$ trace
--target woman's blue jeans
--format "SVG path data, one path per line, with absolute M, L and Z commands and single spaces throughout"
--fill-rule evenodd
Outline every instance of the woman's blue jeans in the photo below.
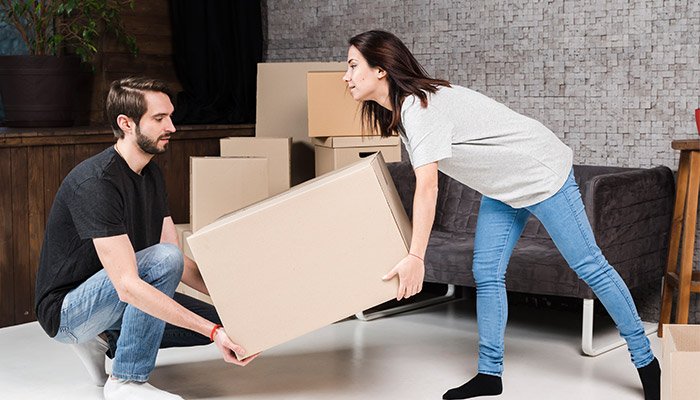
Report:
M 142 382 L 147 380 L 154 367 L 157 354 L 159 348 L 205 344 L 210 343 L 209 339 L 197 333 L 168 324 L 126 303 L 120 301 L 117 292 L 103 268 L 80 285 L 68 293 L 62 304 L 60 328 L 55 338 L 58 342 L 73 344 L 85 342 L 104 332 L 107 337 L 111 354 L 114 358 L 112 366 L 112 375 L 117 378 Z M 140 278 L 194 312 L 215 323 L 220 323 L 213 306 L 180 294 L 175 294 L 175 290 L 181 279 L 184 265 L 182 253 L 178 247 L 168 243 L 160 243 L 137 252 L 136 259 Z
M 532 206 L 516 209 L 494 199 L 483 196 L 478 217 L 474 249 L 473 272 L 477 288 L 477 315 L 479 334 L 479 348 L 478 371 L 485 374 L 501 376 L 503 369 L 504 335 L 508 313 L 505 283 L 505 275 L 508 261 L 530 215 L 535 215 L 541 222 L 568 264 L 585 283 L 589 285 L 612 317 L 622 337 L 626 340 L 632 361 L 637 368 L 648 365 L 654 358 L 649 342 L 629 291 L 622 279 L 605 258 L 597 245 L 572 171 L 562 188 L 553 196 Z

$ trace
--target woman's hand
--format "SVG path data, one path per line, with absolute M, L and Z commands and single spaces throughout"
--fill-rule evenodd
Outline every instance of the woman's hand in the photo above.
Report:
M 214 342 L 215 342 L 225 361 L 231 363 L 241 366 L 245 366 L 255 359 L 260 353 L 251 356 L 244 360 L 239 361 L 234 353 L 241 355 L 241 356 L 245 354 L 245 350 L 240 346 L 234 343 L 228 336 L 223 327 L 219 327 L 215 332 L 213 336 Z
M 397 300 L 406 299 L 418 293 L 422 290 L 422 286 L 425 272 L 423 261 L 416 257 L 411 255 L 406 255 L 387 275 L 383 276 L 383 280 L 391 280 L 395 275 L 399 274 L 399 287 L 397 295 Z

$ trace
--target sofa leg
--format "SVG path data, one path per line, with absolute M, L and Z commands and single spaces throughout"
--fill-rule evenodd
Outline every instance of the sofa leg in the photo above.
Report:
M 597 348 L 593 348 L 593 330 L 594 308 L 594 299 L 583 299 L 583 316 L 582 339 L 582 350 L 584 354 L 589 356 L 594 357 L 626 344 L 626 342 L 620 337 L 613 342 Z M 657 330 L 657 324 L 645 323 L 645 334 L 648 335 L 655 333 Z
M 356 318 L 362 321 L 368 321 L 399 313 L 413 310 L 450 301 L 456 298 L 455 293 L 455 286 L 452 284 L 447 284 L 447 290 L 445 294 L 441 296 L 401 306 L 394 307 L 386 310 L 377 311 L 369 314 L 366 314 L 362 311 L 355 314 Z

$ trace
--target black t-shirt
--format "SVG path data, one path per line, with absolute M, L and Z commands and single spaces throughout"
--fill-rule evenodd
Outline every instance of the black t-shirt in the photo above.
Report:
M 51 337 L 55 336 L 59 328 L 61 306 L 67 293 L 81 284 L 103 268 L 91 239 L 127 234 L 136 252 L 160 242 L 163 218 L 169 216 L 164 178 L 158 166 L 152 161 L 143 168 L 141 175 L 135 173 L 111 146 L 99 154 L 84 161 L 74 168 L 63 181 L 57 193 L 48 218 L 39 263 L 36 282 L 35 308 L 37 317 L 42 327 Z

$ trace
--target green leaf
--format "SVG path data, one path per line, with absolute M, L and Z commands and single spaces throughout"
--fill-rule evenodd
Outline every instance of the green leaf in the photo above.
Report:
M 113 32 L 120 44 L 137 56 L 138 52 L 135 39 L 126 32 L 121 16 L 121 12 L 129 8 L 133 10 L 135 6 L 135 0 L 49 0 L 45 2 L 37 0 L 4 0 L 4 4 L 0 6 L 0 21 L 4 22 L 25 34 L 27 44 L 32 54 L 47 54 L 59 52 L 62 46 L 71 46 L 76 53 L 80 55 L 83 61 L 90 62 L 97 51 L 100 43 L 100 36 L 106 32 Z M 60 23 L 56 23 L 57 18 L 64 18 Z

